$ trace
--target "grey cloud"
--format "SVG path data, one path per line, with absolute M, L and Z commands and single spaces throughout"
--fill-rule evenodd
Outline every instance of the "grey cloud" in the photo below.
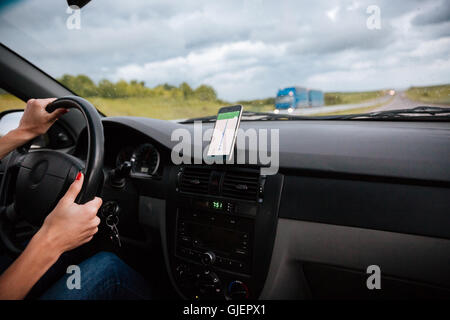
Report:
M 446 23 L 450 22 L 450 4 L 448 0 L 439 2 L 441 3 L 434 7 L 430 11 L 418 14 L 412 21 L 412 24 L 419 26 L 439 24 L 442 23 Z
M 183 81 L 196 85 L 205 82 L 215 86 L 221 98 L 232 100 L 271 96 L 280 87 L 294 84 L 319 86 L 325 90 L 357 90 L 374 89 L 408 83 L 412 85 L 427 84 L 427 79 L 449 82 L 447 64 L 449 59 L 446 38 L 450 36 L 448 2 L 433 0 L 390 1 L 386 0 L 325 0 L 321 1 L 275 0 L 271 1 L 253 0 L 230 0 L 226 1 L 192 0 L 183 1 L 161 0 L 144 1 L 138 0 L 93 1 L 82 9 L 82 30 L 67 30 L 65 23 L 67 15 L 64 1 L 46 0 L 24 0 L 6 7 L 0 7 L 0 41 L 15 50 L 52 75 L 58 77 L 65 73 L 84 73 L 95 79 L 124 77 L 128 80 L 136 75 L 150 85 L 166 82 L 177 84 Z M 370 4 L 381 8 L 382 29 L 373 31 L 366 29 L 367 9 Z M 325 12 L 339 7 L 335 21 L 331 21 Z M 423 73 L 415 78 L 408 70 L 412 65 Z M 352 79 L 352 72 L 359 74 L 364 81 Z M 338 81 L 341 74 L 347 81 Z

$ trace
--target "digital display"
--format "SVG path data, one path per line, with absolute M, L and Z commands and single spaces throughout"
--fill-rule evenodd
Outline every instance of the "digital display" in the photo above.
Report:
M 223 203 L 219 201 L 212 201 L 211 203 L 211 207 L 214 209 L 221 210 L 223 207 Z
M 219 113 L 216 121 L 211 142 L 208 151 L 208 156 L 227 156 L 231 155 L 233 150 L 235 133 L 237 129 L 239 123 L 240 115 L 240 111 L 233 111 L 227 112 Z

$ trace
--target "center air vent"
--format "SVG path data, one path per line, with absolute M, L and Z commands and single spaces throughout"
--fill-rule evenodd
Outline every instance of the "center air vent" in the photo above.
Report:
M 262 197 L 264 179 L 260 179 L 259 170 L 235 168 L 226 170 L 214 169 L 206 167 L 186 166 L 179 171 L 178 178 L 178 184 L 180 192 L 186 192 L 204 195 L 219 196 L 250 201 L 257 201 L 259 197 Z
M 210 178 L 211 170 L 207 168 L 193 167 L 185 167 L 180 174 L 179 187 L 180 185 L 180 191 L 187 192 L 208 194 L 208 187 Z
M 259 172 L 255 171 L 226 171 L 224 181 L 222 189 L 222 197 L 228 197 L 256 201 L 259 191 L 260 186 L 259 179 Z

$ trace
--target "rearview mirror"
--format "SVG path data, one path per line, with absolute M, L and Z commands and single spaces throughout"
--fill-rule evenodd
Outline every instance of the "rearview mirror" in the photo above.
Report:
M 91 1 L 89 0 L 67 0 L 68 5 L 69 7 L 74 5 L 81 9 L 84 6 Z

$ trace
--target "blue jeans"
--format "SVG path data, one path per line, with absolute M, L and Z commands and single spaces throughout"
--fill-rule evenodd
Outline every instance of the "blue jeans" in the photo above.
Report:
M 42 300 L 113 300 L 117 299 L 126 300 L 130 299 L 134 300 L 149 299 L 153 296 L 145 280 L 135 271 L 126 264 L 113 253 L 105 252 L 100 252 L 79 264 L 81 285 L 79 289 L 69 289 L 67 285 L 67 280 L 72 274 L 65 273 L 62 277 L 47 288 L 38 298 Z M 68 264 L 63 267 L 67 268 Z M 54 270 L 49 270 L 49 273 Z

